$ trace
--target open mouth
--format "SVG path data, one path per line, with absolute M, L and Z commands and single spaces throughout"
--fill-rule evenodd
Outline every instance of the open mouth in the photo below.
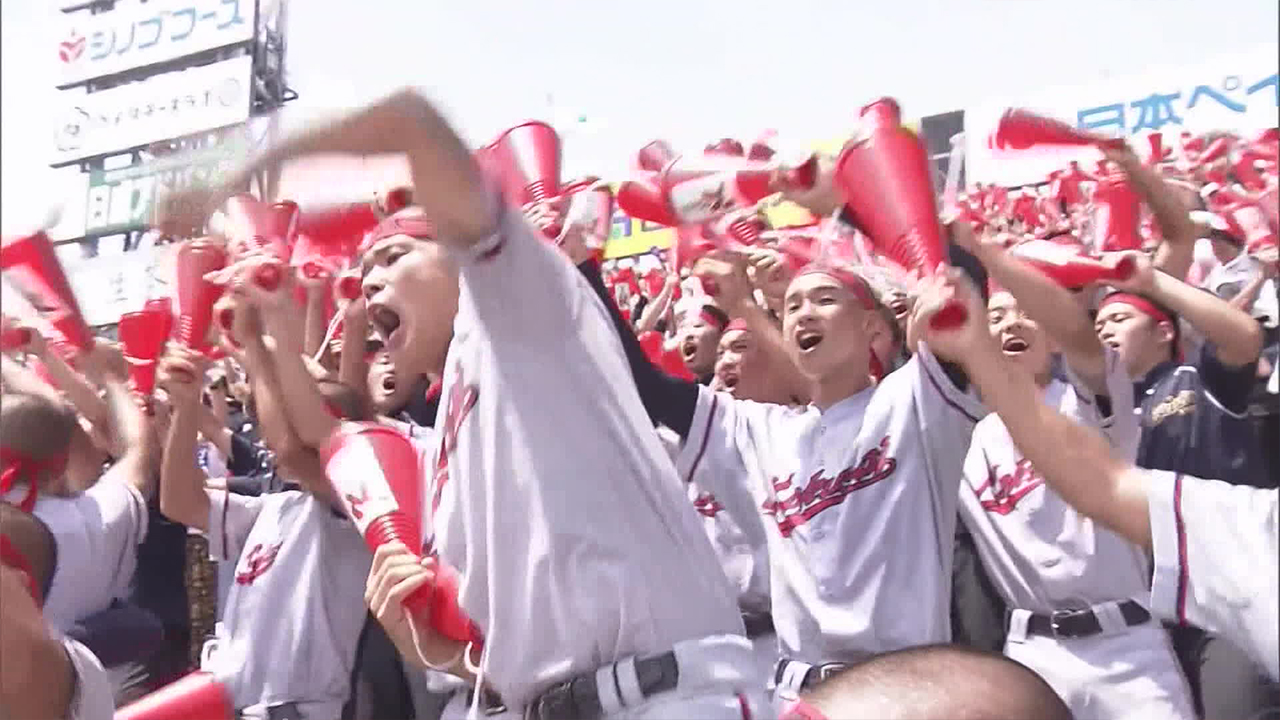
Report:
M 393 338 L 401 323 L 399 314 L 382 304 L 372 304 L 368 310 L 368 317 L 376 332 L 382 340 L 385 346 L 390 347 L 393 343 Z
M 697 354 L 698 348 L 697 342 L 693 340 L 687 340 L 682 343 L 680 348 L 683 359 L 687 362 L 693 359 L 693 357 Z
M 738 385 L 740 381 L 738 373 L 730 371 L 725 371 L 720 374 L 720 382 L 724 389 L 732 393 Z
M 1008 337 L 1002 343 L 1002 350 L 1007 354 L 1018 354 L 1027 350 L 1030 346 L 1024 339 L 1016 337 Z
M 382 379 L 380 384 L 382 389 L 387 392 L 393 392 L 396 388 L 397 382 L 395 376 L 391 374 L 386 374 Z
M 1103 345 L 1113 350 L 1118 350 L 1120 346 L 1119 342 L 1113 339 L 1102 340 Z
M 813 349 L 824 339 L 820 332 L 811 330 L 807 330 L 796 333 L 796 343 L 798 347 L 803 353 Z

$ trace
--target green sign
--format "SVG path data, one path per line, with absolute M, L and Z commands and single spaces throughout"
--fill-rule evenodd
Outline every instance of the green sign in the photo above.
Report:
M 86 207 L 86 235 L 94 236 L 121 233 L 144 229 L 150 224 L 156 199 L 168 192 L 216 182 L 225 174 L 232 171 L 243 151 L 244 144 L 233 142 L 222 148 L 164 158 L 149 163 L 112 170 L 94 170 L 89 173 Z

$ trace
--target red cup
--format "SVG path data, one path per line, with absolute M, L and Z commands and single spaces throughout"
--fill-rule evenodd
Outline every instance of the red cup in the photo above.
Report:
M 148 402 L 155 388 L 157 363 L 163 349 L 171 324 L 161 312 L 145 309 L 141 311 L 123 314 L 118 321 L 118 336 L 123 347 L 123 352 L 127 365 L 131 385 L 134 392 Z

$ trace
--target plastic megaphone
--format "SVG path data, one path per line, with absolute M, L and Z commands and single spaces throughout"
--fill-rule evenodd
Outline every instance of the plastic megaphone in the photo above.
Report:
M 342 422 L 319 452 L 327 476 L 341 502 L 372 551 L 389 542 L 399 542 L 410 548 L 420 547 L 422 494 L 419 455 L 407 438 L 392 428 L 374 423 Z M 440 562 L 434 585 L 422 587 L 404 600 L 406 608 L 445 636 L 458 641 L 480 643 L 480 631 L 458 605 L 458 578 L 456 572 Z
M 991 149 L 1006 150 L 1020 150 L 1040 146 L 1072 146 L 1123 147 L 1124 139 L 1114 139 L 1080 130 L 1062 121 L 1040 115 L 1025 109 L 1008 109 L 1001 117 L 989 143 Z
M 899 104 L 891 98 L 882 98 L 863 108 L 861 113 L 866 130 L 845 145 L 837 162 L 835 182 L 858 226 L 869 238 L 876 251 L 903 267 L 922 276 L 932 275 L 945 260 L 942 234 L 935 208 L 934 192 L 925 150 L 918 137 L 902 125 Z M 968 318 L 964 306 L 953 300 L 936 313 L 931 322 L 935 328 L 960 326 Z
M 660 140 L 655 140 L 642 147 L 637 153 L 634 163 L 639 170 L 658 173 L 678 156 L 666 141 Z
M 265 255 L 273 259 L 256 269 L 252 279 L 262 290 L 273 291 L 279 287 L 283 277 L 283 267 L 282 258 L 288 257 L 287 240 L 281 233 L 289 229 L 290 211 L 296 217 L 296 205 L 276 210 L 269 209 L 251 195 L 242 193 L 228 199 L 225 206 L 225 213 L 229 222 L 227 235 L 229 242 L 228 249 L 231 256 L 238 259 L 250 255 Z M 293 226 L 296 229 L 296 218 L 292 218 Z
M 1010 252 L 1037 269 L 1065 288 L 1076 289 L 1095 283 L 1103 282 L 1126 281 L 1132 277 L 1138 266 L 1131 256 L 1124 255 L 1101 259 L 1084 255 L 1066 244 L 1043 240 L 1032 240 L 1015 245 Z
M 27 236 L 4 238 L 0 247 L 0 268 L 15 287 L 79 354 L 93 348 L 94 340 L 83 318 L 74 294 L 46 233 L 42 231 Z
M 215 303 L 223 292 L 223 287 L 207 279 L 205 275 L 225 267 L 227 259 L 225 251 L 215 243 L 195 241 L 186 243 L 178 248 L 175 261 L 176 282 L 175 287 L 176 296 L 174 304 L 177 308 L 176 339 L 191 350 L 207 351 L 209 345 L 207 339 Z
M 122 314 L 118 322 L 118 335 L 123 348 L 123 354 L 126 361 L 130 381 L 133 391 L 149 405 L 155 385 L 157 364 L 167 338 L 171 323 L 158 311 L 145 309 L 141 311 Z
M 235 716 L 234 707 L 227 687 L 211 673 L 196 671 L 159 689 L 116 711 L 113 720 L 232 720 Z
M 1142 245 L 1139 227 L 1141 200 L 1122 173 L 1113 173 L 1100 179 L 1092 197 L 1095 208 L 1096 248 L 1102 252 L 1111 252 L 1140 249 Z

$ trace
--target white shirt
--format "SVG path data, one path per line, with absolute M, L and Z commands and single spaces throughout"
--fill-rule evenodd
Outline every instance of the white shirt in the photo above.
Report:
M 82 493 L 71 497 L 60 497 L 40 493 L 32 513 L 47 525 L 57 542 L 57 562 L 49 593 L 42 611 L 47 622 L 56 632 L 65 633 L 79 621 L 108 608 L 114 599 L 126 597 L 137 563 L 137 547 L 145 538 L 148 525 L 148 513 L 145 500 L 136 488 L 120 477 L 118 466 L 111 466 L 94 485 Z M 12 489 L 6 499 L 24 496 L 27 488 L 25 484 Z
M 706 480 L 700 480 L 696 475 L 691 478 L 683 478 L 687 495 L 694 508 L 699 514 L 705 532 L 720 561 L 721 567 L 737 594 L 739 606 L 744 612 L 768 612 L 770 608 L 768 547 L 762 517 L 746 484 L 738 483 L 735 492 L 717 495 L 706 489 Z M 680 441 L 678 434 L 665 427 L 659 427 L 659 434 L 673 459 L 679 455 Z
M 516 212 L 506 209 L 499 234 L 480 245 L 462 267 L 459 309 L 447 358 L 437 428 L 446 467 L 434 475 L 433 486 L 442 493 L 434 519 L 434 549 L 461 574 L 460 605 L 485 634 L 484 677 L 512 707 L 519 707 L 549 686 L 631 655 L 664 652 L 683 639 L 744 632 L 734 597 L 642 405 L 609 314 L 576 268 L 537 236 Z M 434 492 L 427 492 L 427 517 L 432 513 Z
M 1280 573 L 1275 562 L 1280 552 L 1277 525 L 1278 490 L 1231 485 L 1217 480 L 1206 480 L 1173 472 L 1148 470 L 1148 503 L 1155 566 L 1151 591 L 1151 610 L 1158 616 L 1173 621 L 1191 624 L 1223 636 L 1247 652 L 1273 679 L 1280 679 Z
M 763 516 L 769 549 L 772 610 L 782 655 L 811 663 L 858 659 L 866 655 L 918 645 L 950 641 L 949 607 L 951 569 L 961 464 L 976 419 L 986 412 L 978 402 L 955 388 L 924 344 L 913 359 L 876 385 L 836 403 L 825 412 L 738 400 L 701 387 L 695 415 L 678 463 L 682 475 L 701 477 L 717 496 L 731 494 L 734 484 L 747 484 Z
M 1078 513 L 1048 487 L 1012 441 L 1002 418 L 992 413 L 977 424 L 967 458 L 959 497 L 963 520 L 973 536 L 988 576 L 1009 606 L 1046 614 L 1063 609 L 1079 609 L 1104 602 L 1133 599 L 1145 605 L 1150 576 L 1145 555 L 1141 549 Z M 1141 428 L 1133 411 L 1133 386 L 1116 354 L 1107 350 L 1106 383 L 1111 409 L 1110 417 L 1102 417 L 1093 392 L 1067 368 L 1068 381 L 1053 379 L 1043 391 L 1043 401 L 1078 423 L 1103 430 L 1120 457 L 1133 461 Z
M 112 720 L 115 711 L 113 685 L 110 678 L 97 657 L 84 645 L 74 640 L 64 637 L 61 642 L 72 666 L 74 689 L 69 708 L 69 720 Z
M 255 497 L 208 490 L 211 501 L 208 538 L 211 558 L 220 561 L 234 560 L 236 565 L 214 651 L 203 668 L 224 681 L 236 708 L 292 702 L 346 702 L 359 633 L 366 617 L 364 590 L 372 556 L 351 522 L 308 493 L 287 491 Z
M 1262 263 L 1247 253 L 1242 252 L 1228 262 L 1216 265 L 1209 273 L 1203 283 L 1203 287 L 1225 300 L 1230 301 L 1257 275 L 1262 272 Z M 1280 318 L 1275 280 L 1270 278 L 1262 284 L 1249 314 L 1263 322 L 1269 327 L 1275 327 Z

